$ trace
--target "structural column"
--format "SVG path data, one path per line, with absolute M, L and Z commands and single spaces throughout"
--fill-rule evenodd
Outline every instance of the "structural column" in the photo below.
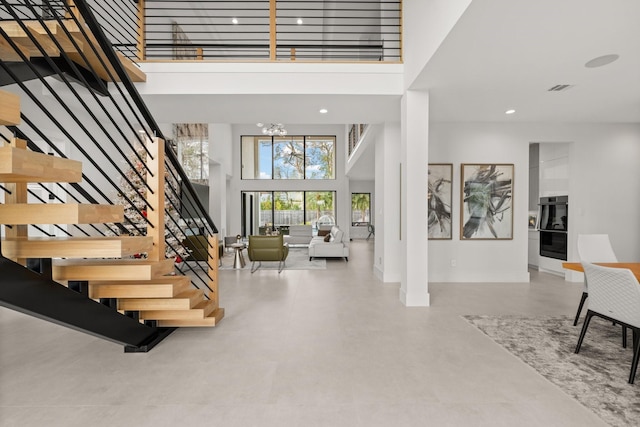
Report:
M 404 265 L 402 271 L 400 294 L 400 301 L 407 306 L 429 306 L 428 279 L 428 249 L 427 206 L 428 176 L 429 94 L 425 91 L 411 91 L 406 92 L 402 99 L 401 146 L 401 193 L 400 202 L 401 211 L 400 234 L 402 238 L 402 258 Z
M 209 208 L 210 215 L 218 229 L 219 235 L 223 237 L 232 234 L 228 229 L 227 218 L 228 183 L 227 176 L 232 170 L 231 166 L 232 136 L 231 124 L 223 124 L 209 123 L 209 130 Z
M 377 277 L 385 283 L 392 282 L 396 283 L 401 281 L 401 270 L 404 266 L 401 256 L 400 215 L 401 197 L 400 182 L 400 123 L 385 123 L 380 131 L 376 133 L 375 148 L 375 219 L 376 233 L 374 243 L 374 271 Z

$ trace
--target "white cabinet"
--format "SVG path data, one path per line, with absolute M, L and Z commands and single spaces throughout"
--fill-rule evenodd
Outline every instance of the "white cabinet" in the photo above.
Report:
M 530 267 L 537 268 L 539 267 L 539 231 L 529 230 L 528 235 L 528 264 Z

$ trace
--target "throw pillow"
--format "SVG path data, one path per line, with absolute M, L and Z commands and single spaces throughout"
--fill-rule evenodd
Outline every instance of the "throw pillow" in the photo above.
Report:
M 318 230 L 317 235 L 320 236 L 325 236 L 329 234 L 330 232 L 330 230 Z
M 326 234 L 328 235 L 325 235 L 324 240 L 324 242 L 329 242 L 332 236 L 330 234 Z

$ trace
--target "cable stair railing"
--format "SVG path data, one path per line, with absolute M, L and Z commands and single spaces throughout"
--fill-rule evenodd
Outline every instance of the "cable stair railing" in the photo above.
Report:
M 0 266 L 0 304 L 126 345 L 125 351 L 147 351 L 178 326 L 216 326 L 225 314 L 219 305 L 218 284 L 219 247 L 217 230 L 161 132 L 132 83 L 145 79 L 135 64 L 114 51 L 85 1 L 2 1 L 0 9 L 0 113 L 0 138 L 5 144 L 0 149 L 0 191 L 4 199 L 0 207 L 0 223 L 4 225 Z M 187 218 L 197 218 L 197 239 L 187 237 L 185 231 Z

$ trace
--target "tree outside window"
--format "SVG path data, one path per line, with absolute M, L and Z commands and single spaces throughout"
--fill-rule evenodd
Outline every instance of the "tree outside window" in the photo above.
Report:
M 174 140 L 177 147 L 177 156 L 187 176 L 191 181 L 208 185 L 209 169 L 208 142 L 208 124 L 204 123 L 187 123 L 183 124 L 174 124 L 173 127 Z
M 303 192 L 288 192 L 274 192 L 273 201 L 274 199 L 274 226 L 292 225 L 299 224 L 303 224 L 304 219 Z
M 370 193 L 352 193 L 352 226 L 366 226 L 370 224 Z
M 334 179 L 334 152 L 335 143 L 333 138 L 314 138 L 308 137 L 305 146 L 306 161 L 305 170 L 305 179 Z
M 304 156 L 304 139 L 301 137 L 279 137 L 274 139 L 273 148 L 273 157 L 274 179 L 303 179 L 305 170 L 304 165 L 305 161 Z
M 335 217 L 334 200 L 335 192 L 329 191 L 325 191 L 323 192 L 306 192 L 306 206 L 305 223 L 312 225 L 314 230 L 317 230 L 318 225 L 335 225 Z
M 316 180 L 335 179 L 335 136 L 289 136 L 279 137 L 251 136 L 241 136 L 241 175 L 242 179 L 312 179 Z

